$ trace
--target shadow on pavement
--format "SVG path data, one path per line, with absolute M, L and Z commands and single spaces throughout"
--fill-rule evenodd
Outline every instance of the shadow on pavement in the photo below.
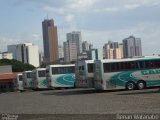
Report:
M 154 88 L 147 88 L 149 89 L 141 90 L 129 91 L 129 92 L 117 94 L 115 95 L 132 95 L 145 94 L 149 94 L 160 93 L 160 89 Z
M 109 90 L 103 91 L 92 89 L 85 89 L 81 90 L 77 89 L 78 90 L 74 89 L 75 90 L 72 89 L 70 90 L 62 90 L 58 91 L 58 90 L 50 92 L 44 93 L 41 94 L 46 95 L 51 95 L 62 96 L 75 95 L 92 94 L 102 93 L 106 93 L 106 94 L 110 92 L 125 91 L 123 90 Z
M 53 90 L 52 92 L 42 93 L 44 95 L 52 95 L 61 96 L 74 95 L 78 95 L 87 94 L 91 94 L 96 93 L 96 91 L 91 89 L 92 90 L 54 90 L 56 91 Z

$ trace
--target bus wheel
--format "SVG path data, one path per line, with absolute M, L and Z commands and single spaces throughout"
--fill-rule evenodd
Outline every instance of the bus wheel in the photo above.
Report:
M 145 81 L 138 81 L 137 83 L 137 87 L 140 91 L 141 90 L 146 88 L 146 84 Z
M 135 88 L 136 87 L 134 82 L 130 81 L 126 83 L 126 89 L 129 90 L 134 90 Z

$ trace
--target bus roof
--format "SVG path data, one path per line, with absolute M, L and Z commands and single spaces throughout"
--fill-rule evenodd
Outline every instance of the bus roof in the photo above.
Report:
M 46 70 L 46 68 L 36 68 L 36 70 Z
M 18 73 L 17 76 L 23 75 L 22 74 L 22 73 Z
M 109 62 L 121 62 L 134 61 L 148 60 L 156 60 L 160 59 L 160 57 L 155 56 L 157 57 L 153 56 L 148 56 L 146 57 L 137 58 L 133 58 L 119 59 L 106 59 L 100 60 L 102 62 L 102 63 Z M 94 61 L 100 61 L 98 60 L 97 60 Z
M 28 73 L 33 71 L 25 71 L 22 73 Z
M 94 60 L 86 60 L 83 62 L 88 63 L 94 63 Z
M 64 67 L 71 66 L 75 66 L 75 64 L 68 64 L 60 65 L 62 64 L 59 64 L 55 65 L 49 65 L 46 67 L 50 66 L 48 67 Z
M 37 68 L 31 71 L 34 72 L 41 70 L 46 70 L 46 68 Z

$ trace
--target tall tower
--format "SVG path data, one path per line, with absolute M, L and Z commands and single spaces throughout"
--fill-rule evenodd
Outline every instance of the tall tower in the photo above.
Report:
M 123 40 L 123 48 L 124 58 L 132 57 L 137 56 L 142 56 L 142 53 L 141 40 L 140 38 L 136 38 L 133 36 L 131 36 Z
M 48 20 L 50 19 L 45 19 L 42 23 L 43 34 L 43 38 L 44 52 L 44 62 L 48 63 L 49 62 L 54 62 L 58 60 L 58 41 L 57 28 L 58 27 L 54 26 L 54 20 L 52 19 Z
M 74 31 L 70 33 L 67 33 L 67 41 L 71 41 L 76 43 L 77 51 L 78 54 L 82 52 L 82 41 L 81 32 L 77 31 Z

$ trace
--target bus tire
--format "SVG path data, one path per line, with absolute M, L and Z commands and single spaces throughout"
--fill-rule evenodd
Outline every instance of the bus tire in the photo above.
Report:
M 126 89 L 129 90 L 134 90 L 136 86 L 134 82 L 132 81 L 130 81 L 126 83 Z
M 137 89 L 141 90 L 146 88 L 146 82 L 142 80 L 140 81 L 138 81 L 137 84 Z

